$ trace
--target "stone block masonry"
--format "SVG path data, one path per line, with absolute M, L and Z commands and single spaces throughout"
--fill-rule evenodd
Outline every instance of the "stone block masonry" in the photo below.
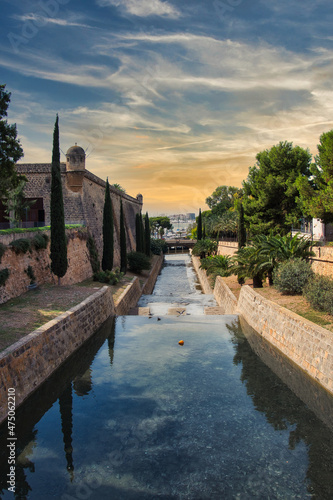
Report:
M 217 277 L 214 290 L 214 296 L 224 314 L 239 314 L 242 322 L 248 325 L 258 334 L 265 339 L 280 352 L 305 372 L 330 393 L 333 394 L 333 333 L 272 302 L 263 297 L 248 286 L 242 286 L 238 301 L 224 281 L 222 277 Z M 200 282 L 204 284 L 207 279 L 205 271 L 199 269 L 200 273 Z M 192 256 L 193 263 L 196 270 L 199 266 L 198 258 Z
M 16 297 L 27 291 L 30 280 L 25 271 L 31 266 L 36 277 L 36 281 L 38 285 L 49 283 L 56 284 L 58 279 L 51 273 L 50 264 L 51 264 L 49 243 L 47 249 L 33 250 L 30 252 L 16 254 L 9 246 L 6 250 L 1 260 L 0 269 L 8 268 L 10 272 L 9 277 L 4 286 L 0 286 L 0 304 L 5 302 L 14 297 Z M 92 276 L 92 270 L 88 250 L 86 244 L 86 239 L 75 229 L 65 230 L 68 238 L 67 254 L 69 266 L 65 276 L 61 280 L 62 285 L 68 285 L 80 282 Z M 36 233 L 31 232 L 19 235 L 18 237 L 32 239 Z M 10 235 L 10 242 L 14 239 L 14 235 Z M 50 231 L 45 231 L 46 235 L 50 236 Z M 2 235 L 0 240 L 2 243 Z
M 87 170 L 73 172 L 68 170 L 65 163 L 61 163 L 61 172 L 65 219 L 65 224 L 85 224 L 95 239 L 100 258 L 102 257 L 103 243 L 102 231 L 105 190 L 106 182 Z M 141 194 L 134 198 L 117 189 L 110 187 L 111 198 L 113 206 L 114 226 L 114 267 L 120 266 L 120 199 L 123 203 L 126 230 L 127 248 L 128 252 L 136 249 L 135 226 L 135 217 L 142 209 L 143 200 Z M 38 199 L 42 198 L 45 216 L 44 221 L 46 226 L 50 224 L 51 168 L 51 164 L 17 164 L 18 173 L 25 175 L 28 180 L 25 189 L 25 196 L 30 199 Z M 72 186 L 74 176 L 76 185 Z
M 238 300 L 237 311 L 256 332 L 267 340 L 312 377 L 326 389 L 333 394 L 333 334 L 329 331 L 270 301 L 261 296 L 248 286 L 243 286 Z
M 0 423 L 7 417 L 7 398 L 8 388 L 15 388 L 17 407 L 62 364 L 68 357 L 80 347 L 95 333 L 108 317 L 115 314 L 115 309 L 111 289 L 105 286 L 81 303 L 55 319 L 47 323 L 11 346 L 0 354 Z

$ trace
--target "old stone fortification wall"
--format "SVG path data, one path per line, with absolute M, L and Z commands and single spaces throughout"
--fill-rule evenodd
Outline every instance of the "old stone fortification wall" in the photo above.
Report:
M 331 332 L 264 298 L 248 286 L 243 286 L 238 300 L 237 311 L 253 329 L 265 338 L 318 382 L 333 394 L 333 336 Z
M 87 170 L 77 174 L 81 177 L 81 186 L 77 191 L 73 191 L 71 184 L 71 173 L 66 171 L 66 165 L 62 162 L 61 167 L 65 220 L 66 224 L 85 224 L 95 239 L 100 257 L 102 256 L 102 250 L 103 240 L 102 235 L 103 213 L 106 182 Z M 142 208 L 142 197 L 134 198 L 116 189 L 111 187 L 110 190 L 113 207 L 114 225 L 114 266 L 120 266 L 120 199 L 123 203 L 127 242 L 127 251 L 135 250 L 135 216 Z M 25 189 L 26 198 L 43 198 L 46 225 L 50 224 L 51 165 L 49 164 L 19 164 L 16 169 L 29 179 Z
M 0 304 L 6 302 L 11 298 L 16 297 L 27 291 L 30 280 L 25 271 L 30 264 L 34 272 L 37 284 L 53 283 L 57 283 L 57 277 L 51 273 L 50 264 L 50 243 L 46 249 L 34 250 L 30 252 L 16 254 L 12 248 L 8 246 L 1 260 L 0 266 L 0 270 L 8 268 L 10 272 L 9 277 L 4 286 L 0 286 Z M 65 276 L 61 280 L 61 284 L 66 285 L 73 284 L 87 279 L 92 276 L 92 270 L 85 238 L 86 234 L 74 229 L 70 229 L 66 231 L 68 239 L 67 253 L 69 266 Z M 33 238 L 36 233 L 29 233 L 20 234 L 19 237 Z M 4 242 L 2 236 L 0 236 L 0 242 Z M 11 235 L 10 241 L 16 238 Z M 46 231 L 46 234 L 50 235 L 50 231 Z
M 0 423 L 6 417 L 7 413 L 6 405 L 8 388 L 15 388 L 16 396 L 16 405 L 19 405 L 76 350 L 99 328 L 110 315 L 115 314 L 115 310 L 110 287 L 104 286 L 97 292 L 78 305 L 33 332 L 11 346 L 0 354 Z

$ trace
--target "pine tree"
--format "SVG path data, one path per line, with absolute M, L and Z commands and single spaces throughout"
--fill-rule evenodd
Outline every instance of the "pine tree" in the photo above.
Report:
M 102 267 L 103 271 L 110 270 L 111 272 L 113 265 L 114 244 L 113 237 L 114 230 L 113 217 L 113 211 L 109 185 L 108 178 L 106 181 L 105 198 L 103 214 L 103 248 Z
M 201 240 L 202 238 L 202 220 L 201 209 L 199 209 L 198 223 L 197 226 L 197 240 Z
M 68 267 L 67 254 L 67 243 L 65 229 L 64 210 L 62 189 L 60 165 L 59 125 L 59 119 L 57 114 L 54 128 L 53 141 L 53 147 L 51 173 L 51 199 L 50 203 L 51 221 L 51 241 L 50 248 L 51 270 L 58 278 L 58 284 L 60 284 L 60 278 L 65 275 Z
M 125 221 L 124 217 L 123 204 L 121 199 L 120 206 L 120 255 L 121 259 L 120 270 L 121 272 L 126 273 L 127 269 L 127 253 L 126 236 Z
M 146 212 L 145 219 L 145 254 L 149 257 L 151 252 L 150 247 L 150 226 L 148 212 Z
M 141 230 L 141 226 L 140 215 L 138 212 L 136 215 L 136 251 L 138 252 L 142 252 L 142 245 Z

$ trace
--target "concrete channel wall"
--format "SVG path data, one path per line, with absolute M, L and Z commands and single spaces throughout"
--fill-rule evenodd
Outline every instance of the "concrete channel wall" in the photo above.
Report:
M 239 314 L 242 322 L 247 324 L 258 334 L 264 338 L 290 360 L 303 370 L 313 379 L 333 395 L 333 333 L 309 321 L 281 306 L 265 298 L 248 286 L 242 286 L 238 300 L 234 295 L 221 277 L 217 277 L 214 290 L 214 295 L 218 304 L 222 309 L 224 314 Z M 203 289 L 207 289 L 208 281 L 205 270 L 200 270 L 199 279 Z M 192 257 L 195 269 L 199 268 L 200 263 L 198 257 Z
M 135 306 L 144 289 L 152 290 L 162 266 L 164 258 L 162 255 L 155 258 L 152 269 L 141 290 L 140 280 L 136 276 L 126 288 L 115 305 L 113 299 L 111 287 L 105 286 L 79 304 L 21 339 L 0 354 L 0 424 L 6 418 L 8 413 L 7 402 L 8 388 L 15 388 L 16 408 L 24 402 L 65 360 L 78 349 L 94 334 L 111 315 L 122 315 L 127 313 L 131 307 Z

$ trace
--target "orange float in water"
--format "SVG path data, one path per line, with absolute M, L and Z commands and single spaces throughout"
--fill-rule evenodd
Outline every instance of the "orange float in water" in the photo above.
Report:
M 180 345 L 184 345 L 184 340 L 181 340 L 177 343 Z

